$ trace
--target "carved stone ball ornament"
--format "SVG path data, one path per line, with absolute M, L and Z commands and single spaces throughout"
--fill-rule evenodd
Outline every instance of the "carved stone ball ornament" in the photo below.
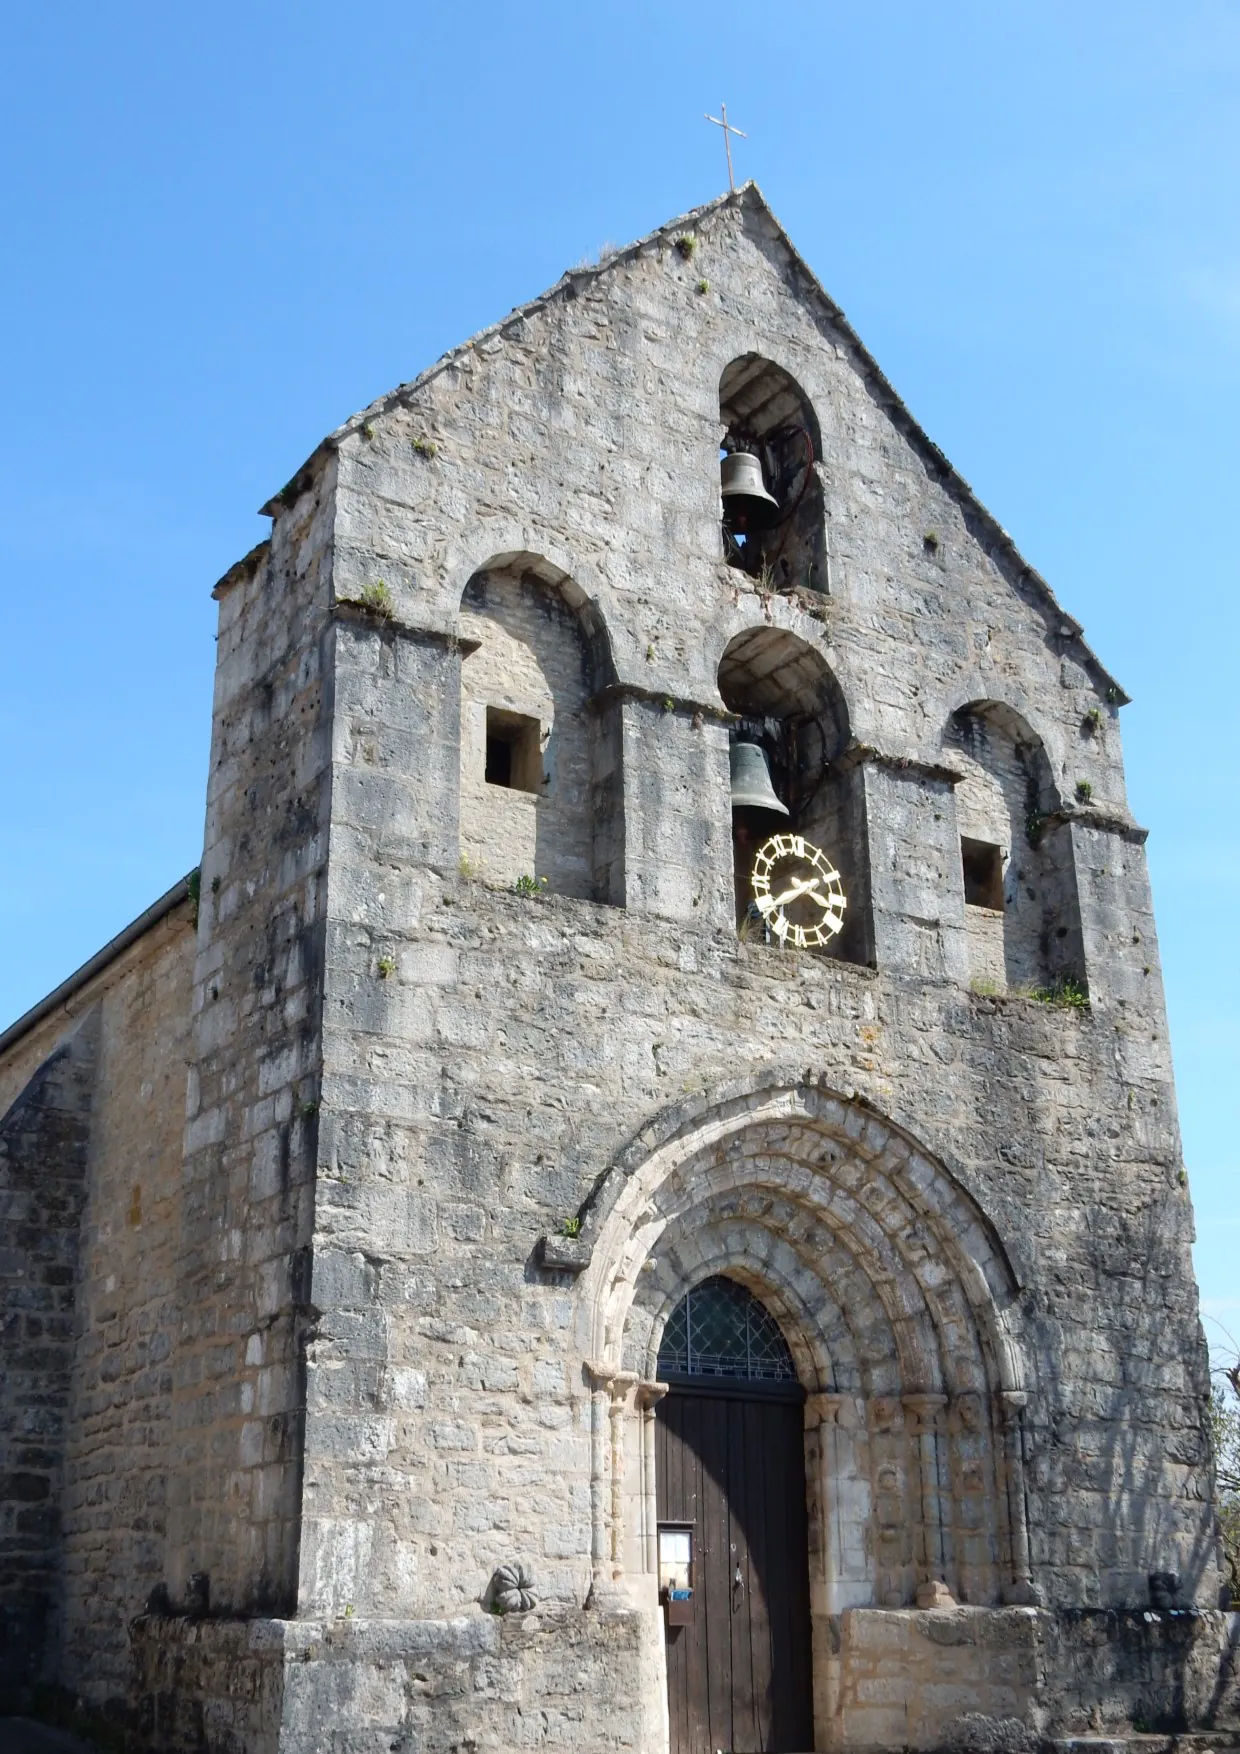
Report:
M 751 880 L 755 904 L 779 944 L 799 948 L 815 948 L 826 944 L 842 927 L 846 901 L 840 877 L 823 852 L 798 833 L 778 834 L 766 841 L 756 855 Z
M 507 1563 L 497 1568 L 492 1577 L 488 1593 L 494 1611 L 505 1614 L 529 1611 L 537 1605 L 533 1575 L 523 1562 L 518 1560 Z

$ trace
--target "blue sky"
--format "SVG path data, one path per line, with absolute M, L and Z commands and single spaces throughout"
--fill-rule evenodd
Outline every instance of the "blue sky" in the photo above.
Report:
M 0 65 L 0 532 L 5 632 L 0 647 L 0 1025 L 22 1012 L 198 860 L 215 632 L 211 583 L 268 528 L 255 510 L 338 421 L 607 244 L 628 241 L 726 186 L 720 134 L 701 118 L 722 100 L 750 137 L 735 152 L 916 415 L 1047 578 L 1136 701 L 1122 715 L 1131 799 L 1149 839 L 1206 1308 L 1240 1333 L 1240 1208 L 1233 1196 L 1232 1092 L 1240 1042 L 1237 785 L 1236 405 L 1240 388 L 1240 145 L 1236 131 L 1240 12 L 1233 3 L 851 4 L 475 5 L 73 5 L 50 1 L 8 13 Z

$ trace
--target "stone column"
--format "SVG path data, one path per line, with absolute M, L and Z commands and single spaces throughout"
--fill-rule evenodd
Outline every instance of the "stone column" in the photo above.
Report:
M 985 1599 L 1003 1575 L 1004 1562 L 1001 1542 L 994 1435 L 983 1395 L 967 1390 L 953 1397 L 948 1409 L 947 1435 L 941 1449 L 942 1489 L 945 1522 L 951 1533 L 949 1559 L 954 1580 L 966 1601 Z
M 623 1496 L 624 1468 L 623 1425 L 628 1393 L 638 1379 L 633 1372 L 617 1372 L 609 1383 L 610 1405 L 610 1545 L 611 1581 L 619 1585 L 625 1574 L 623 1547 L 624 1521 Z
M 885 1607 L 901 1607 L 906 1601 L 905 1577 L 911 1564 L 915 1576 L 920 1558 L 920 1519 L 911 1502 L 910 1468 L 916 1468 L 916 1453 L 906 1440 L 906 1426 L 910 1423 L 898 1397 L 889 1394 L 870 1398 L 865 1409 L 870 1446 L 870 1462 L 874 1485 L 873 1521 L 875 1534 L 875 1585 L 878 1603 Z M 910 1531 L 914 1536 L 914 1551 L 906 1556 L 905 1541 Z
M 1022 1605 L 1038 1605 L 1041 1597 L 1033 1580 L 1025 1499 L 1022 1414 L 1029 1397 L 1024 1391 L 1000 1391 L 996 1397 L 1002 1430 L 1002 1474 L 1008 1515 L 1010 1578 L 1001 1591 L 1005 1602 Z
M 656 1574 L 658 1566 L 657 1543 L 657 1489 L 655 1428 L 656 1422 L 655 1405 L 668 1391 L 668 1384 L 656 1382 L 638 1382 L 634 1400 L 641 1419 L 641 1453 L 642 1468 L 641 1487 L 643 1518 L 643 1567 L 646 1574 Z
M 637 1378 L 634 1373 L 617 1370 L 607 1364 L 586 1363 L 586 1373 L 591 1385 L 591 1556 L 592 1581 L 586 1605 L 597 1606 L 612 1598 L 627 1598 L 623 1585 L 623 1418 L 626 1399 Z
M 952 788 L 960 775 L 946 768 L 886 758 L 871 750 L 862 767 L 870 858 L 874 956 L 879 969 L 967 985 L 969 972 L 958 832 Z M 946 875 L 947 882 L 934 875 L 936 869 Z
M 621 702 L 624 790 L 624 905 L 630 913 L 655 915 L 706 930 L 730 929 L 734 921 L 728 733 L 712 705 L 684 701 L 647 699 L 628 689 Z
M 921 1503 L 921 1549 L 918 1562 L 919 1576 L 916 1597 L 917 1607 L 955 1606 L 955 1601 L 946 1582 L 947 1558 L 945 1544 L 939 1456 L 940 1434 L 947 1406 L 947 1396 L 942 1394 L 919 1393 L 902 1396 L 902 1403 L 919 1470 Z
M 591 1520 L 591 1560 L 592 1580 L 588 1600 L 593 1601 L 596 1590 L 606 1579 L 607 1542 L 606 1531 L 606 1471 L 607 1415 L 611 1374 L 609 1367 L 587 1363 L 586 1373 L 591 1389 L 590 1403 L 591 1419 L 591 1467 L 590 1490 Z
M 855 1442 L 858 1420 L 857 1397 L 833 1392 L 816 1392 L 808 1395 L 805 1408 L 807 1497 L 809 1528 L 811 1605 L 815 1613 L 833 1614 L 839 1611 L 838 1584 L 846 1577 L 857 1578 L 856 1552 L 850 1572 L 846 1532 L 852 1530 L 858 1547 L 869 1520 L 869 1480 L 865 1480 L 865 1506 L 858 1499 L 855 1454 L 848 1456 L 848 1466 L 844 1465 L 845 1446 Z
M 837 1428 L 855 1420 L 856 1398 L 825 1390 L 807 1394 L 805 1409 L 807 1499 L 810 1563 L 810 1596 L 815 1658 L 813 1666 L 814 1713 L 816 1722 L 835 1724 L 839 1710 L 841 1667 L 838 1650 L 838 1635 L 832 1635 L 831 1617 L 839 1611 L 833 1586 L 842 1566 L 842 1556 L 838 1551 L 839 1507 L 833 1503 L 833 1493 L 838 1490 Z

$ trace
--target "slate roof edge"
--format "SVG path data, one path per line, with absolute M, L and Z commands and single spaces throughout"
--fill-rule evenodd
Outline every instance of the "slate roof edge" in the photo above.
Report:
M 65 980 L 0 1033 L 0 1055 L 57 1008 L 65 1006 L 86 984 L 171 913 L 190 895 L 190 877 L 182 878 Z
M 608 253 L 598 264 L 568 269 L 555 284 L 441 356 L 416 377 L 377 398 L 325 437 L 287 483 L 260 508 L 260 515 L 273 517 L 307 488 L 319 463 L 372 417 L 409 401 L 422 387 L 491 338 L 542 309 L 548 301 L 569 286 L 593 281 L 634 257 L 663 237 L 679 235 L 730 205 L 755 207 L 769 220 L 797 270 L 854 353 L 855 363 L 876 392 L 881 406 L 946 488 L 974 517 L 991 546 L 992 557 L 1000 554 L 1017 582 L 1025 583 L 1054 622 L 1057 634 L 1076 643 L 1095 679 L 1115 705 L 1129 704 L 1131 698 L 1084 640 L 1082 625 L 1061 606 L 1048 582 L 1021 554 L 1014 541 L 943 452 L 920 425 L 842 311 L 802 257 L 754 180 L 671 220 L 624 247 Z

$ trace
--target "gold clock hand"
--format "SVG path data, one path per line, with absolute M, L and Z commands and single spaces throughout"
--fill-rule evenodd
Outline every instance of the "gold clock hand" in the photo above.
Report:
M 801 895 L 816 889 L 819 879 L 815 877 L 808 880 L 798 880 L 794 879 L 792 887 L 774 899 L 774 906 L 783 906 Z

